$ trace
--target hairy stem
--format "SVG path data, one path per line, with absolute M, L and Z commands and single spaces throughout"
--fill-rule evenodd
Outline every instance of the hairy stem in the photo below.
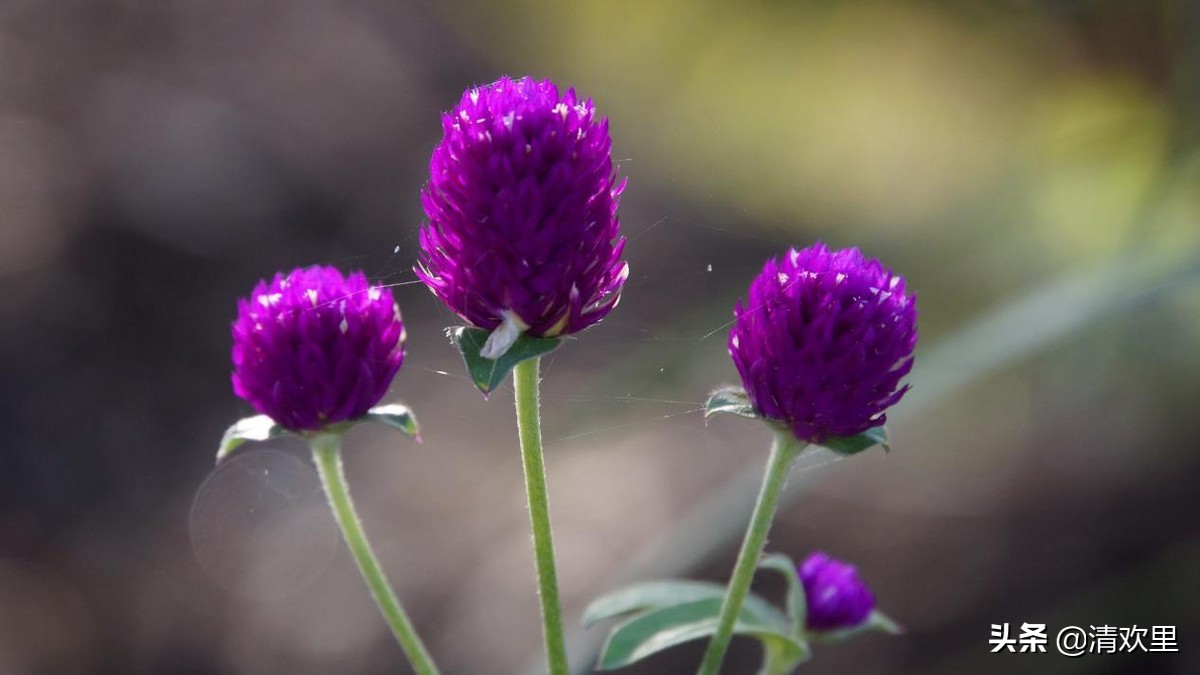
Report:
M 806 446 L 796 441 L 787 431 L 779 431 L 775 435 L 762 485 L 720 612 L 717 630 L 709 644 L 699 670 L 699 675 L 717 675 L 732 637 L 735 624 L 755 573 L 789 470 L 798 454 Z
M 539 357 L 519 362 L 514 369 L 515 404 L 533 541 L 544 637 L 546 645 L 549 675 L 568 675 L 568 669 L 558 587 L 541 436 L 539 402 Z
M 340 448 L 341 439 L 339 434 L 319 434 L 310 438 L 310 444 L 323 486 L 339 527 L 371 594 L 399 644 L 418 675 L 438 675 L 438 670 L 387 580 L 364 532 L 349 493 L 342 465 Z

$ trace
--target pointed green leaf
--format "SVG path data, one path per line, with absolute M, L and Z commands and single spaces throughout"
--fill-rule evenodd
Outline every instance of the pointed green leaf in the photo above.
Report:
M 583 624 L 586 629 L 599 621 L 632 613 L 642 612 L 704 600 L 722 600 L 726 592 L 725 586 L 709 582 L 676 580 L 637 583 L 607 594 L 593 601 L 584 612 Z M 788 626 L 787 618 L 763 598 L 751 593 L 744 600 L 742 612 L 753 619 L 765 623 L 783 626 Z
M 904 629 L 897 623 L 889 617 L 880 611 L 876 609 L 872 613 L 868 619 L 867 624 L 871 629 L 887 633 L 893 635 L 899 635 L 904 633 Z
M 815 631 L 809 632 L 807 637 L 813 641 L 828 642 L 841 642 L 867 632 L 876 631 L 883 632 L 893 635 L 903 634 L 903 628 L 876 608 L 860 625 L 851 628 L 832 631 Z
M 775 570 L 783 574 L 787 582 L 787 594 L 786 605 L 794 635 L 801 635 L 807 619 L 807 608 L 806 593 L 798 573 L 798 568 L 791 558 L 783 554 L 774 553 L 765 556 L 759 563 L 759 568 Z
M 287 435 L 289 431 L 279 426 L 269 417 L 265 415 L 257 415 L 240 420 L 228 428 L 222 437 L 216 457 L 217 464 L 239 446 L 248 441 L 262 441 Z
M 734 386 L 724 386 L 712 392 L 706 402 L 704 415 L 706 420 L 714 414 L 727 413 L 749 418 L 758 418 L 759 416 L 753 407 L 746 392 L 742 387 Z
M 539 357 L 556 349 L 562 341 L 558 338 L 536 338 L 522 333 L 501 357 L 494 360 L 481 356 L 480 352 L 489 337 L 489 331 L 482 329 L 466 327 L 451 327 L 447 332 L 455 346 L 461 353 L 469 375 L 473 382 L 485 396 L 495 390 L 517 364 L 528 359 Z
M 420 440 L 418 423 L 410 408 L 402 404 L 390 404 L 371 408 L 362 419 L 382 424 L 396 429 L 416 440 Z
M 878 426 L 856 435 L 848 437 L 833 437 L 825 440 L 819 444 L 836 453 L 843 455 L 853 455 L 880 444 L 886 452 L 890 450 L 890 446 L 887 432 L 883 426 Z
M 603 648 L 597 669 L 610 670 L 626 666 L 663 650 L 689 641 L 709 637 L 715 633 L 722 600 L 713 598 L 662 608 L 641 614 L 617 626 L 610 635 Z M 777 660 L 800 660 L 807 652 L 806 644 L 790 635 L 787 627 L 758 621 L 744 611 L 739 616 L 734 629 L 735 634 L 748 635 L 760 640 L 768 651 L 778 653 Z
M 808 646 L 801 640 L 792 643 L 775 640 L 760 640 L 764 650 L 763 662 L 759 675 L 790 675 L 799 665 L 808 660 L 810 653 Z M 798 653 L 792 645 L 797 644 L 804 648 Z

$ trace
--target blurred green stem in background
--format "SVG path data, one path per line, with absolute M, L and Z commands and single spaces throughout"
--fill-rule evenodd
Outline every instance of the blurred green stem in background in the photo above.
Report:
M 515 403 L 533 540 L 544 636 L 546 645 L 549 675 L 568 675 L 568 668 L 556 570 L 540 424 L 539 395 L 539 372 L 540 356 L 520 361 L 514 368 Z
M 698 672 L 702 675 L 717 675 L 731 640 L 735 624 L 758 566 L 768 532 L 778 507 L 782 491 L 788 474 L 796 458 L 807 445 L 797 441 L 789 431 L 780 430 L 775 433 L 764 478 L 720 612 L 716 632 L 709 644 Z
M 386 622 L 418 675 L 438 675 L 438 670 L 391 587 L 369 543 L 350 497 L 341 459 L 341 434 L 320 433 L 310 437 L 310 444 L 322 483 L 339 527 L 364 579 Z

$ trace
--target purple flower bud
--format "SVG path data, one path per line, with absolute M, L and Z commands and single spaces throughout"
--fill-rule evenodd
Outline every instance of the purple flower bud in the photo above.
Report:
M 802 250 L 791 249 L 780 260 L 770 259 L 751 285 L 746 303 L 738 303 L 727 346 L 757 413 L 788 426 L 800 441 L 819 443 L 830 437 L 853 436 L 887 421 L 884 411 L 899 400 L 909 387 L 897 388 L 900 380 L 910 371 L 917 337 L 915 297 L 905 293 L 905 281 L 875 260 L 866 260 L 856 248 L 830 252 L 821 242 Z
M 359 417 L 381 400 L 403 360 L 405 331 L 398 308 L 389 289 L 371 285 L 360 271 L 345 277 L 335 268 L 315 266 L 296 270 L 285 276 L 278 273 L 269 284 L 261 280 L 248 299 L 239 299 L 237 320 L 232 325 L 233 388 L 236 394 L 283 427 L 295 431 L 315 431 L 332 424 Z
M 860 580 L 854 566 L 835 559 L 822 552 L 813 552 L 801 564 L 798 571 L 807 598 L 807 629 L 815 631 L 829 631 L 856 627 L 866 621 L 875 606 L 875 600 L 868 586 Z
M 420 232 L 421 253 L 416 272 L 436 296 L 472 325 L 492 331 L 506 321 L 536 338 L 576 333 L 600 321 L 616 305 L 629 268 L 620 258 L 626 240 L 620 237 L 616 210 L 624 182 L 616 183 L 607 119 L 597 117 L 592 100 L 581 100 L 572 88 L 561 94 L 553 82 L 503 78 L 490 85 L 466 91 L 457 107 L 442 116 L 444 137 L 432 153 L 429 181 L 421 195 L 428 222 Z

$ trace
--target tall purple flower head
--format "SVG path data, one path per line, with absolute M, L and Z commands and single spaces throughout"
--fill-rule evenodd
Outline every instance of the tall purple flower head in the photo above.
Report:
M 875 600 L 868 586 L 859 578 L 855 567 L 818 551 L 811 554 L 803 561 L 798 570 L 807 600 L 807 618 L 806 625 L 809 630 L 820 631 L 839 630 L 858 626 L 867 620 L 875 606 Z
M 471 324 L 491 331 L 507 320 L 534 337 L 550 337 L 578 332 L 600 321 L 616 305 L 629 268 L 620 258 L 624 247 L 616 213 L 624 182 L 616 182 L 607 120 L 597 116 L 593 101 L 581 99 L 572 88 L 563 93 L 550 80 L 503 78 L 490 85 L 467 90 L 456 108 L 442 116 L 444 137 L 432 153 L 429 181 L 421 195 L 428 221 L 420 233 L 421 253 L 416 272 L 436 296 Z
M 403 360 L 405 331 L 398 308 L 389 289 L 371 285 L 360 271 L 345 277 L 336 268 L 315 266 L 278 275 L 269 283 L 261 281 L 248 299 L 239 299 L 237 320 L 232 325 L 233 388 L 236 394 L 283 427 L 295 431 L 315 431 L 332 424 L 359 417 L 381 400 Z
M 876 261 L 867 259 L 855 248 L 832 252 L 819 242 L 803 250 L 790 249 L 781 259 L 770 259 L 752 283 L 745 303 L 738 302 L 727 345 L 753 406 L 760 415 L 786 425 L 800 441 L 819 443 L 830 437 L 852 436 L 886 422 L 885 410 L 899 400 L 909 387 L 897 388 L 901 379 L 910 371 L 917 337 L 915 297 L 906 293 L 904 280 Z

